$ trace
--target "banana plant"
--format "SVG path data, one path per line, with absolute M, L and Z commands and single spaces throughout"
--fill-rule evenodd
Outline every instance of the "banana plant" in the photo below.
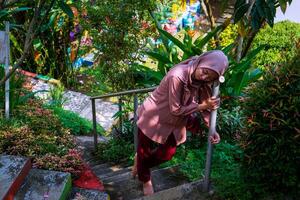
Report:
M 151 51 L 147 51 L 144 53 L 154 60 L 158 61 L 158 70 L 154 70 L 142 65 L 136 65 L 135 68 L 136 70 L 145 74 L 144 76 L 148 78 L 147 86 L 151 85 L 148 81 L 153 81 L 153 85 L 158 84 L 162 78 L 172 66 L 192 56 L 199 55 L 203 53 L 205 46 L 214 36 L 218 34 L 225 29 L 228 25 L 230 21 L 225 21 L 224 23 L 205 35 L 198 38 L 193 42 L 191 37 L 186 33 L 182 42 L 168 32 L 163 30 L 159 27 L 157 27 L 161 37 L 162 41 L 162 45 L 157 48 L 155 48 Z M 229 68 L 225 74 L 226 81 L 223 85 L 221 93 L 227 96 L 238 96 L 242 95 L 242 90 L 248 85 L 252 82 L 258 79 L 262 74 L 260 70 L 252 67 L 251 62 L 255 57 L 265 46 L 261 46 L 248 53 L 248 55 L 242 59 L 239 63 L 234 60 L 230 53 L 234 47 L 234 44 L 231 44 L 221 50 L 228 56 L 230 63 Z M 182 57 L 178 51 L 179 48 L 182 52 Z
M 185 32 L 183 40 L 181 42 L 180 40 L 161 28 L 158 22 L 156 22 L 156 26 L 159 33 L 162 41 L 162 45 L 157 46 L 159 47 L 152 46 L 152 48 L 144 52 L 144 53 L 152 59 L 158 62 L 157 69 L 159 70 L 154 70 L 140 64 L 134 64 L 133 67 L 139 76 L 140 77 L 142 76 L 143 79 L 141 79 L 144 86 L 148 86 L 158 84 L 164 75 L 168 72 L 170 68 L 176 64 L 193 56 L 202 54 L 206 45 L 214 36 L 222 31 L 230 24 L 229 18 L 221 25 L 217 27 L 213 30 L 202 36 L 200 36 L 193 42 L 192 38 Z M 144 81 L 146 77 L 147 82 Z
M 250 52 L 249 52 L 247 56 L 243 58 L 240 62 L 236 62 L 229 54 L 228 56 L 230 64 L 228 69 L 225 74 L 225 77 L 226 81 L 222 84 L 221 93 L 226 96 L 234 97 L 235 96 L 239 96 L 243 95 L 242 90 L 246 87 L 251 83 L 255 81 L 261 77 L 262 73 L 262 72 L 259 68 L 255 68 L 252 64 L 253 59 L 254 59 L 259 52 L 265 48 L 265 46 L 260 46 Z

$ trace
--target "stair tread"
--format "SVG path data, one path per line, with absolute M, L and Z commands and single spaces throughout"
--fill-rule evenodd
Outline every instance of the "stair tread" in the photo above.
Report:
M 71 195 L 69 199 L 69 200 L 73 200 L 78 199 L 81 197 L 82 199 L 95 200 L 108 200 L 110 199 L 108 194 L 107 193 L 96 190 L 83 189 L 81 188 L 74 187 L 73 186 Z
M 100 175 L 96 175 L 103 181 L 107 181 L 113 178 L 113 177 L 121 175 L 121 176 L 125 174 L 131 173 L 131 171 L 132 167 L 126 167 L 128 168 L 123 168 L 119 169 L 115 168 L 109 168 L 109 172 L 108 170 L 107 173 L 105 173 L 101 174 L 97 173 L 97 170 L 93 171 L 97 174 L 98 174 Z
M 46 170 L 36 169 L 31 169 L 23 184 L 15 196 L 15 200 L 22 200 L 43 199 L 52 200 L 65 199 L 68 195 L 71 190 L 71 177 L 70 173 Z
M 116 199 L 121 198 L 124 200 L 137 198 L 143 196 L 142 187 L 141 183 L 137 179 L 133 179 L 130 172 L 126 172 L 126 173 L 114 176 L 109 179 L 102 179 L 105 189 L 112 198 L 112 199 Z M 181 185 L 188 182 L 187 178 L 186 178 L 179 172 L 178 167 L 167 167 L 169 168 L 159 169 L 152 171 L 152 181 L 156 192 L 164 190 Z
M 203 192 L 203 181 L 201 180 L 183 184 L 178 186 L 154 193 L 153 195 L 148 196 L 144 196 L 134 199 L 135 200 L 159 200 L 163 199 L 174 200 L 201 200 L 212 199 L 210 198 L 209 198 L 208 194 Z
M 31 167 L 30 159 L 23 157 L 7 155 L 0 155 L 0 175 L 1 173 L 0 180 L 0 199 L 3 199 L 8 196 L 13 196 L 22 183 Z
M 92 166 L 91 168 L 96 175 L 101 179 L 117 175 L 118 174 L 127 172 L 131 171 L 131 166 L 115 165 L 106 164 L 102 164 L 100 165 Z

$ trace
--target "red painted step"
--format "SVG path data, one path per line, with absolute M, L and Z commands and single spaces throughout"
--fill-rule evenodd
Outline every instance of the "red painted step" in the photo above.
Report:
M 29 172 L 31 168 L 31 163 L 30 159 L 22 157 L 7 155 L 0 155 L 0 199 L 7 200 L 12 200 L 22 184 L 25 178 Z

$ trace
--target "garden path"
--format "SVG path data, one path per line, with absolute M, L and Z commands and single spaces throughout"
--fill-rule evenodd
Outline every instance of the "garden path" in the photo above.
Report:
M 80 116 L 88 120 L 92 121 L 92 109 L 90 97 L 84 94 L 77 92 L 66 90 L 63 95 L 64 102 L 62 107 L 66 110 L 69 110 L 75 112 Z M 106 130 L 110 129 L 114 123 L 114 119 L 112 117 L 118 110 L 118 105 L 108 101 L 100 100 L 96 100 L 96 114 L 97 122 Z M 36 92 L 35 96 L 44 100 L 49 101 L 51 100 L 50 93 L 44 91 L 47 90 L 48 92 L 53 85 L 40 80 L 35 79 L 31 79 L 32 89 L 33 92 Z M 38 93 L 37 91 L 42 91 Z

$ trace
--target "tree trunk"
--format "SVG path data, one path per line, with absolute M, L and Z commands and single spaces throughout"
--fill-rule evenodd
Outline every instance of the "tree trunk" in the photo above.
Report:
M 208 18 L 210 23 L 211 29 L 212 31 L 215 27 L 215 18 L 214 18 L 211 6 L 209 2 L 209 0 L 203 0 L 207 13 Z M 219 47 L 219 39 L 218 35 L 215 35 L 214 37 L 216 44 L 217 47 Z
M 240 61 L 242 57 L 243 47 L 244 41 L 244 37 L 241 35 L 239 35 L 238 38 L 238 44 L 237 48 L 236 61 L 239 62 L 240 62 Z M 251 20 L 249 19 L 252 8 L 255 2 L 255 0 L 250 0 L 250 5 L 248 10 L 245 16 L 245 17 L 248 22 Z M 249 3 L 249 0 L 246 0 L 246 3 Z M 242 18 L 241 20 L 243 20 Z

